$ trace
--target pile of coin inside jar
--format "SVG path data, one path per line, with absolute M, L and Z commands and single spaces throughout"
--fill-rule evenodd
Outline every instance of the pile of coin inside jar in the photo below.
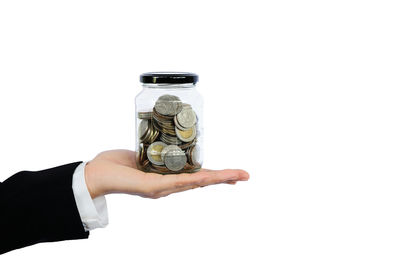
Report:
M 138 128 L 138 137 L 140 141 L 138 157 L 137 163 L 139 168 L 144 171 L 160 173 L 165 174 L 170 173 L 193 172 L 200 169 L 199 158 L 199 147 L 196 145 L 198 132 L 197 125 L 197 117 L 195 112 L 189 104 L 183 103 L 177 96 L 171 95 L 163 95 L 158 98 L 151 112 L 138 112 L 138 118 L 141 119 Z

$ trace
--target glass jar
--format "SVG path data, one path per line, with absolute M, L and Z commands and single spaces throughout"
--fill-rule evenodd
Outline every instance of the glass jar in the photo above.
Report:
M 143 89 L 136 97 L 135 101 L 136 113 L 136 150 L 138 153 L 136 159 L 138 168 L 146 172 L 154 172 L 164 174 L 190 172 L 198 171 L 202 165 L 203 153 L 202 148 L 203 124 L 203 102 L 202 97 L 196 89 L 196 84 L 198 80 L 198 76 L 193 73 L 179 72 L 152 72 L 142 74 L 140 77 Z

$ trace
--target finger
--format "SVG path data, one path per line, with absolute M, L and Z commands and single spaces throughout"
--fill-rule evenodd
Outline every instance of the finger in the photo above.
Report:
M 171 189 L 165 191 L 160 193 L 159 196 L 160 197 L 168 196 L 169 195 L 173 193 L 176 193 L 185 191 L 198 188 L 200 187 L 204 187 L 212 184 L 210 184 L 202 185 L 193 184 L 185 186 L 184 186 Z M 237 181 L 230 181 L 232 180 L 224 182 L 217 183 L 213 183 L 213 185 L 215 184 L 219 184 L 224 183 L 233 185 L 236 184 Z
M 238 182 L 236 181 L 229 181 L 225 182 L 227 184 L 234 185 Z M 202 170 L 207 171 L 211 171 L 213 170 L 207 169 L 203 169 Z
M 215 183 L 241 181 L 246 181 L 249 179 L 249 175 L 246 171 L 238 169 L 227 169 L 225 170 L 203 170 L 198 173 L 198 177 L 195 176 L 187 178 L 188 183 L 192 182 L 196 183 L 199 182 L 201 186 L 202 184 L 203 186 L 203 181 L 205 186 L 206 185 L 210 183 Z
M 166 190 L 171 189 L 184 187 L 194 185 L 203 186 L 227 182 L 246 181 L 249 179 L 249 174 L 243 170 L 231 169 L 224 170 L 215 171 L 209 170 L 202 170 L 196 173 L 187 174 L 169 175 L 165 175 L 164 186 Z

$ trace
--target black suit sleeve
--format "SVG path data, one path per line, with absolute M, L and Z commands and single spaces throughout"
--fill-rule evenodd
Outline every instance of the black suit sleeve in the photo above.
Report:
M 75 201 L 72 188 L 72 177 L 76 167 L 82 162 L 77 162 L 45 170 L 33 172 L 29 171 L 23 171 L 15 174 L 0 184 L 0 254 L 16 249 L 42 242 L 49 242 L 76 239 L 81 239 L 88 238 L 89 232 L 85 232 L 80 217 Z

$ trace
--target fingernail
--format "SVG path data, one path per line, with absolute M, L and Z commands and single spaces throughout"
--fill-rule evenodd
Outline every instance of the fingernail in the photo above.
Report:
M 245 181 L 246 181 L 250 178 L 248 173 L 247 172 L 243 172 L 239 175 L 240 179 L 240 180 Z

